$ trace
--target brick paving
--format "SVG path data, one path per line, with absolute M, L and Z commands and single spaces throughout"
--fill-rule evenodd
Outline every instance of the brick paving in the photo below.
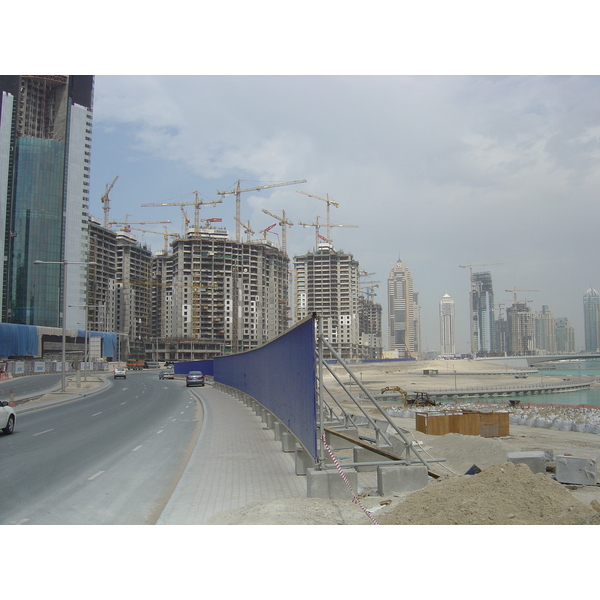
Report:
M 295 459 L 293 453 L 283 453 L 281 441 L 275 441 L 273 430 L 268 430 L 260 417 L 242 402 L 208 386 L 194 390 L 200 397 L 204 413 L 201 432 L 185 472 L 156 524 L 175 525 L 204 524 L 213 516 L 223 511 L 239 509 L 254 503 L 294 497 L 307 497 L 306 478 L 295 474 Z

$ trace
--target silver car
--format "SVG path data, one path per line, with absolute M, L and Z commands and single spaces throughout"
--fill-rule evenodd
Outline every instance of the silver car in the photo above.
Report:
M 205 386 L 204 379 L 204 374 L 200 371 L 190 371 L 186 376 L 186 387 L 196 385 L 201 386 Z
M 16 414 L 14 408 L 10 406 L 8 401 L 0 401 L 0 430 L 6 435 L 12 434 L 14 430 L 16 419 Z

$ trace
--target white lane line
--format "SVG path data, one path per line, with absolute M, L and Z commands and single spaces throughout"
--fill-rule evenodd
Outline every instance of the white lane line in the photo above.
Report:
M 132 450 L 132 451 L 136 451 L 140 449 L 141 447 L 142 449 L 142 445 L 139 445 Z
M 163 429 L 160 430 L 155 433 L 159 434 L 163 432 L 165 430 Z
M 106 471 L 100 471 L 98 472 L 92 476 L 88 478 L 88 481 L 90 481 L 98 477 Z
M 123 405 L 127 403 L 126 402 L 123 402 L 119 405 Z
M 49 429 L 32 435 L 35 436 L 36 436 L 44 434 L 49 432 L 54 431 L 54 429 Z
M 31 519 L 27 518 L 25 518 L 16 523 L 18 525 L 22 525 L 29 521 Z
M 103 411 L 96 413 L 91 416 L 97 416 L 103 413 L 101 412 Z

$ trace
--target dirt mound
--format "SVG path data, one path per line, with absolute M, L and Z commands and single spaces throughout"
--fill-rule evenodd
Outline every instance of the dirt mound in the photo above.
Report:
M 464 475 L 430 483 L 427 487 L 412 493 L 384 514 L 376 516 L 379 524 L 478 525 L 537 525 L 579 524 L 595 515 L 594 508 L 573 497 L 562 485 L 543 473 L 533 474 L 527 465 L 522 464 L 505 463 L 489 467 L 476 475 Z

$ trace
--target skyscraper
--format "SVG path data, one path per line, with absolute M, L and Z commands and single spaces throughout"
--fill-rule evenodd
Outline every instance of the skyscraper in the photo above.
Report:
M 447 294 L 445 294 L 440 301 L 440 332 L 441 354 L 443 356 L 453 356 L 455 353 L 455 304 L 452 298 Z
M 83 327 L 85 322 L 86 288 L 86 265 L 70 264 L 68 272 L 68 290 L 64 285 L 64 264 L 33 265 L 36 260 L 56 262 L 86 262 L 87 246 L 92 120 L 93 76 L 34 75 L 28 76 L 0 76 L 0 258 L 3 270 L 0 286 L 0 311 L 2 322 L 61 327 L 64 318 L 67 327 Z M 67 315 L 61 315 L 62 294 L 66 294 Z
M 312 312 L 317 312 L 321 319 L 323 335 L 343 360 L 361 356 L 359 329 L 359 302 L 360 292 L 359 265 L 352 255 L 341 251 L 337 251 L 328 243 L 319 245 L 317 251 L 294 257 L 295 295 L 295 320 L 300 320 Z
M 584 319 L 585 345 L 585 351 L 596 352 L 600 349 L 600 295 L 595 289 L 591 288 L 585 292 L 583 299 Z
M 413 313 L 414 309 L 413 284 L 410 272 L 404 263 L 400 260 L 395 263 L 390 272 L 387 283 L 388 295 L 388 350 L 396 350 L 400 357 L 411 357 L 415 351 L 414 338 L 414 320 Z
M 473 273 L 471 281 L 471 309 L 472 331 L 472 346 L 471 350 L 473 354 L 488 354 L 495 351 L 494 337 L 495 331 L 494 302 L 494 298 L 491 273 L 488 271 Z

